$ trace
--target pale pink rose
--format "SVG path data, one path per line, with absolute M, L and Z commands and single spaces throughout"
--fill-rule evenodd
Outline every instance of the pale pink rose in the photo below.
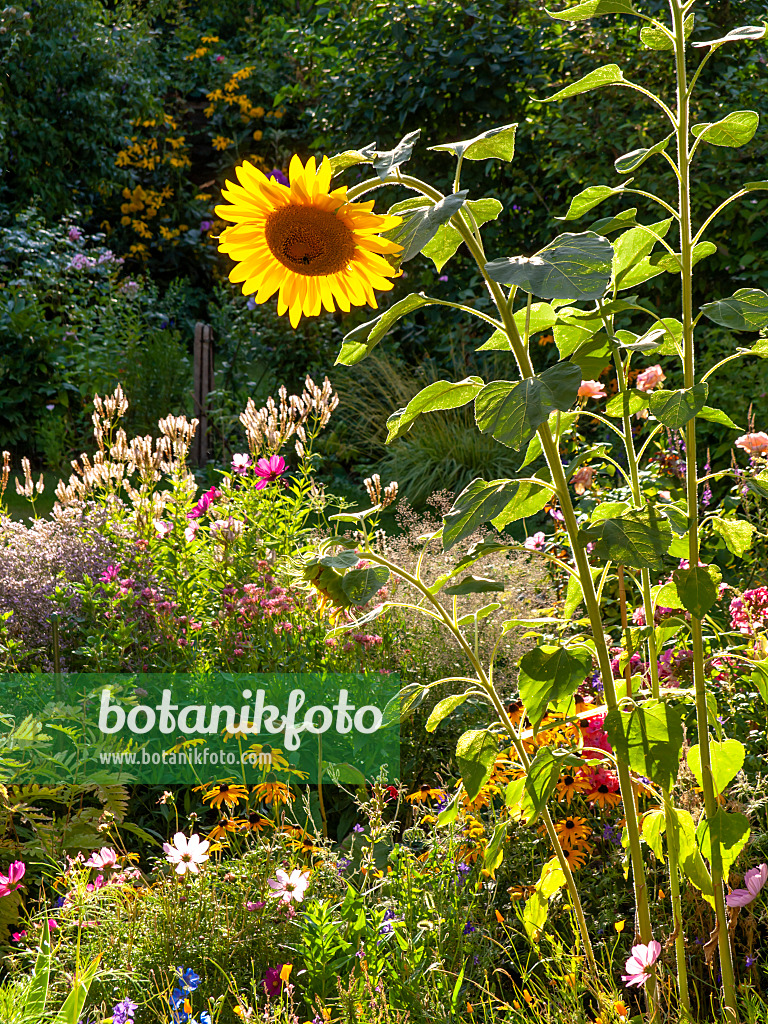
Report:
M 282 869 L 277 869 L 275 879 L 268 879 L 267 884 L 273 890 L 270 895 L 285 903 L 293 901 L 302 902 L 309 883 L 309 876 L 307 872 L 303 872 L 295 868 L 290 875 Z
M 592 482 L 595 471 L 593 467 L 583 466 L 578 468 L 571 479 L 576 494 L 582 494 L 592 486 Z
M 590 398 L 594 399 L 606 397 L 606 393 L 603 384 L 597 381 L 591 380 L 583 380 L 578 391 L 578 397 Z
M 210 858 L 206 852 L 210 844 L 207 840 L 201 840 L 200 835 L 194 834 L 189 838 L 182 832 L 177 832 L 174 836 L 172 844 L 164 843 L 163 848 L 169 863 L 175 865 L 174 869 L 177 874 L 183 875 L 188 871 L 198 875 L 200 865 Z
M 734 445 L 748 452 L 751 455 L 768 453 L 768 434 L 761 431 L 746 434 L 740 437 L 735 441 Z
M 641 372 L 638 376 L 636 382 L 636 386 L 638 390 L 646 392 L 653 390 L 659 384 L 667 378 L 660 365 L 656 364 Z

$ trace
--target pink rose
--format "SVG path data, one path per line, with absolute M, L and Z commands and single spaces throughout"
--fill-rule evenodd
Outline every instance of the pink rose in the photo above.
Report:
M 667 378 L 660 365 L 656 364 L 641 372 L 638 376 L 636 382 L 636 386 L 638 390 L 646 392 L 653 390 L 659 384 Z
M 596 399 L 606 397 L 606 393 L 603 386 L 600 382 L 592 380 L 583 380 L 578 391 L 578 397 L 591 398 Z
M 746 434 L 738 438 L 734 443 L 735 447 L 741 448 L 751 455 L 768 453 L 768 434 L 761 431 Z

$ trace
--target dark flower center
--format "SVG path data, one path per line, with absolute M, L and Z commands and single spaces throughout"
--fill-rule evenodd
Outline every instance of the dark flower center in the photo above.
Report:
M 310 276 L 326 276 L 342 272 L 354 257 L 356 245 L 353 232 L 334 213 L 311 206 L 288 205 L 274 211 L 268 217 L 265 229 L 265 236 L 268 247 L 277 260 L 286 267 L 301 275 Z

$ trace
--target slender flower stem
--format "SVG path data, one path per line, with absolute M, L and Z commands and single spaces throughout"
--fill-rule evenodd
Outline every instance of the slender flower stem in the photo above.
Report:
M 690 95 L 687 79 L 684 20 L 684 8 L 680 0 L 669 0 L 675 37 L 677 96 L 680 237 L 684 360 L 684 382 L 686 388 L 691 388 L 695 382 L 692 293 L 692 246 L 689 133 Z M 701 619 L 691 615 L 694 683 L 703 791 L 707 818 L 712 824 L 718 809 L 712 775 L 702 628 Z M 725 1019 L 734 1023 L 738 1018 L 734 973 L 724 897 L 722 859 L 717 833 L 714 829 L 715 838 L 712 843 L 710 866 L 713 886 L 724 1003 Z M 689 524 L 689 563 L 692 568 L 699 565 L 698 491 L 696 447 L 696 422 L 694 417 L 686 426 L 686 481 Z

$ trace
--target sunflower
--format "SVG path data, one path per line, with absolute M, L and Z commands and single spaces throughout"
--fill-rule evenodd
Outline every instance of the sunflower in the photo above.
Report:
M 588 837 L 592 831 L 583 817 L 569 817 L 562 820 L 555 822 L 554 826 L 561 844 L 564 847 L 572 847 L 581 845 Z
M 405 800 L 412 803 L 421 803 L 433 799 L 442 800 L 446 795 L 445 790 L 433 788 L 425 783 L 420 786 L 418 790 L 411 794 L 405 795 Z
M 249 795 L 247 787 L 237 784 L 231 784 L 224 782 L 215 785 L 211 788 L 203 786 L 201 787 L 196 787 L 196 791 L 202 789 L 206 790 L 202 798 L 203 802 L 209 802 L 211 807 L 221 808 L 222 804 L 232 807 L 236 806 L 241 800 L 247 800 Z
M 588 779 L 581 777 L 568 774 L 561 776 L 556 786 L 557 800 L 564 801 L 569 805 L 574 796 L 578 794 L 583 794 L 591 790 L 592 786 Z
M 333 313 L 336 304 L 346 313 L 353 305 L 378 307 L 373 289 L 391 290 L 397 272 L 384 257 L 398 254 L 403 248 L 390 240 L 379 237 L 379 233 L 399 225 L 401 217 L 373 214 L 373 202 L 355 203 L 346 200 L 346 186 L 329 191 L 333 170 L 326 156 L 317 169 L 314 156 L 304 166 L 296 154 L 289 166 L 290 187 L 269 178 L 248 161 L 235 169 L 240 184 L 229 182 L 221 194 L 231 205 L 216 206 L 216 215 L 234 223 L 222 232 L 219 248 L 236 262 L 229 279 L 243 285 L 243 294 L 256 293 L 255 302 L 263 303 L 279 290 L 278 315 L 288 311 L 291 324 L 296 329 L 302 316 L 318 316 L 322 307 Z
M 585 865 L 587 857 L 587 851 L 581 848 L 563 848 L 563 854 L 571 870 L 578 870 Z

